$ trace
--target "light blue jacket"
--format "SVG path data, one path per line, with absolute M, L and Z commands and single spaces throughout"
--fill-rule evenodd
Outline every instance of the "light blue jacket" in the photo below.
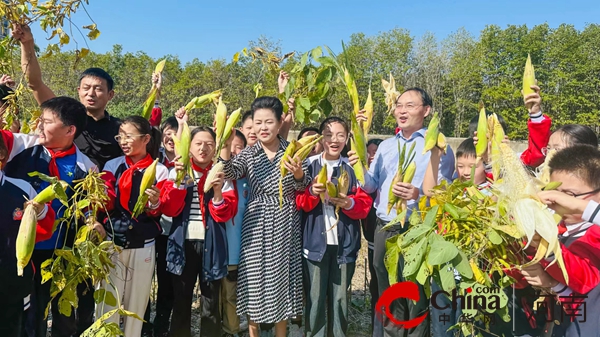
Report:
M 236 265 L 239 263 L 241 242 L 242 225 L 245 211 L 250 191 L 248 183 L 246 178 L 243 178 L 236 181 L 232 181 L 234 185 L 234 188 L 238 196 L 238 207 L 237 212 L 233 219 L 226 222 L 226 231 L 228 246 L 229 265 Z

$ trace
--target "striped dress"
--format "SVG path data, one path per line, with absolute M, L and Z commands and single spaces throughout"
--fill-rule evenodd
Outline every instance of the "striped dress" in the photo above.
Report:
M 238 155 L 225 163 L 225 178 L 233 180 L 246 176 L 250 190 L 250 194 L 242 226 L 242 237 L 238 277 L 237 295 L 238 299 L 237 308 L 238 315 L 248 315 L 254 323 L 275 323 L 302 314 L 301 222 L 295 203 L 295 192 L 304 190 L 312 180 L 305 172 L 305 178 L 300 182 L 295 181 L 292 174 L 287 174 L 283 181 L 283 193 L 284 197 L 283 208 L 279 208 L 279 182 L 280 174 L 279 165 L 284 152 L 289 143 L 280 138 L 280 146 L 273 160 L 269 160 L 260 142 L 244 150 Z

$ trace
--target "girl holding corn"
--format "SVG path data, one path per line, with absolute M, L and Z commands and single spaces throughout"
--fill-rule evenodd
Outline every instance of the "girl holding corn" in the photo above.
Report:
M 305 336 L 327 336 L 325 307 L 334 336 L 345 336 L 348 328 L 347 291 L 353 277 L 357 255 L 360 248 L 360 220 L 367 216 L 372 205 L 372 198 L 361 189 L 351 166 L 341 158 L 341 154 L 348 139 L 349 128 L 346 122 L 338 117 L 329 117 L 322 122 L 319 131 L 324 137 L 322 143 L 324 152 L 308 158 L 308 175 L 317 177 L 305 191 L 297 196 L 297 205 L 303 212 L 303 243 L 304 269 L 307 274 L 306 292 Z M 333 181 L 336 185 L 331 189 Z M 336 195 L 331 195 L 334 190 Z
M 200 127 L 192 130 L 190 150 L 193 175 L 191 182 L 177 186 L 169 184 L 167 195 L 176 205 L 167 245 L 167 269 L 171 274 L 173 285 L 173 310 L 170 333 L 171 336 L 191 336 L 191 312 L 194 287 L 199 276 L 202 301 L 201 314 L 201 336 L 221 336 L 222 326 L 219 305 L 221 281 L 228 274 L 228 249 L 225 223 L 237 213 L 237 198 L 231 182 L 224 179 L 224 173 L 211 171 L 216 146 L 215 133 L 211 128 Z M 184 165 L 179 160 L 169 175 L 172 180 L 176 179 L 177 173 L 184 170 Z
M 250 189 L 250 194 L 242 226 L 242 238 L 238 276 L 238 315 L 249 315 L 249 332 L 252 337 L 259 337 L 258 323 L 275 323 L 276 335 L 282 337 L 286 335 L 287 320 L 302 313 L 301 227 L 299 213 L 296 208 L 295 193 L 306 189 L 311 180 L 302 163 L 291 158 L 282 158 L 289 143 L 278 135 L 282 123 L 283 105 L 276 97 L 259 97 L 252 103 L 253 127 L 259 141 L 253 146 L 246 149 L 231 159 L 230 146 L 225 146 L 221 152 L 226 179 L 237 179 L 246 176 Z M 280 208 L 278 190 L 281 160 L 291 174 L 284 176 L 282 182 L 284 199 Z
M 172 214 L 172 203 L 165 198 L 166 194 L 162 192 L 165 188 L 168 176 L 167 168 L 153 159 L 157 157 L 160 143 L 160 132 L 150 126 L 149 122 L 141 116 L 131 116 L 123 120 L 116 138 L 125 155 L 109 161 L 105 165 L 103 178 L 106 182 L 107 192 L 110 200 L 106 206 L 108 214 L 104 222 L 107 238 L 123 249 L 112 257 L 116 267 L 111 270 L 110 283 L 115 289 L 125 309 L 143 317 L 148 302 L 155 260 L 155 239 L 162 231 L 159 221 L 161 213 Z M 124 330 L 125 336 L 140 336 L 143 321 L 126 316 Z M 141 213 L 135 217 L 138 201 L 147 200 Z M 99 314 L 105 313 L 115 308 L 105 304 Z M 113 315 L 108 321 L 118 323 L 119 315 Z

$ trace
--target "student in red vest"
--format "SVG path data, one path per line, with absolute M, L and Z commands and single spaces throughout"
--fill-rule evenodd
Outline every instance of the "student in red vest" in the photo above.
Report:
M 125 155 L 114 159 L 106 163 L 103 178 L 106 182 L 107 190 L 110 200 L 106 206 L 108 213 L 104 223 L 108 239 L 124 249 L 113 257 L 113 261 L 118 267 L 111 271 L 110 279 L 112 286 L 116 287 L 125 309 L 143 316 L 148 302 L 155 261 L 155 239 L 163 232 L 158 220 L 162 212 L 168 213 L 171 204 L 162 192 L 168 177 L 168 169 L 159 162 L 156 167 L 155 185 L 143 191 L 139 190 L 145 170 L 151 165 L 157 156 L 160 143 L 160 132 L 151 126 L 147 120 L 140 116 L 131 116 L 123 120 L 116 139 Z M 140 336 L 143 321 L 126 316 L 124 330 L 125 336 Z M 135 218 L 131 216 L 140 192 L 149 195 L 145 211 Z M 115 308 L 104 305 L 101 315 Z M 119 316 L 114 314 L 109 321 L 119 323 Z

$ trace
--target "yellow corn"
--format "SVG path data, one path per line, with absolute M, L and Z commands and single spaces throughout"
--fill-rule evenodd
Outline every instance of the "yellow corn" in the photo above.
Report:
M 387 105 L 388 113 L 388 114 L 392 112 L 394 108 L 396 101 L 398 98 L 400 94 L 397 90 L 396 88 L 395 81 L 391 73 L 390 74 L 389 76 L 390 78 L 389 82 L 382 78 L 382 85 L 384 89 L 385 93 L 385 104 Z
M 321 184 L 323 184 L 323 186 L 326 186 L 327 182 L 327 165 L 328 164 L 324 163 L 316 178 L 316 183 Z M 322 203 L 325 203 L 326 198 L 324 194 L 321 194 L 320 197 Z
M 337 198 L 338 196 L 338 192 L 336 187 L 331 181 L 327 181 L 326 183 L 327 195 L 331 198 Z
M 181 157 L 178 161 L 184 165 L 184 169 L 177 172 L 177 176 L 175 182 L 177 186 L 182 182 L 188 169 L 190 165 L 190 154 L 191 136 L 191 132 L 187 123 L 185 121 L 182 126 L 181 140 L 174 135 L 172 137 L 174 142 L 176 154 Z
M 222 100 L 222 97 L 219 97 L 219 99 L 216 112 L 215 121 L 216 121 L 215 128 L 216 137 L 217 141 L 222 138 L 222 137 L 224 133 L 224 129 L 226 124 L 227 114 L 227 109 L 225 105 Z
M 447 148 L 447 140 L 444 134 L 440 132 L 441 133 L 438 133 L 437 143 L 436 146 L 444 153 L 442 154 L 446 154 Z
M 365 184 L 365 169 L 361 161 L 359 159 L 357 163 L 356 163 L 352 166 L 356 177 L 362 186 L 363 185 Z M 351 151 L 357 152 L 357 146 L 354 137 L 350 137 L 351 147 Z
M 440 120 L 438 112 L 436 111 L 433 116 L 429 124 L 425 138 L 425 143 L 422 154 L 425 154 L 436 146 L 438 141 L 439 133 L 439 126 Z
M 204 186 L 203 187 L 204 193 L 206 193 L 210 190 L 212 186 L 212 182 L 215 178 L 217 174 L 224 171 L 224 166 L 223 162 L 216 162 L 218 163 L 214 164 L 207 174 L 207 175 Z
M 33 252 L 35 243 L 37 220 L 37 214 L 34 206 L 30 204 L 25 209 L 22 217 L 16 242 L 17 273 L 18 276 L 23 276 L 23 271 L 29 262 Z
M 222 90 L 220 89 L 207 94 L 194 98 L 185 106 L 185 110 L 188 112 L 192 110 L 193 109 L 198 109 L 203 107 L 207 105 L 212 102 L 216 104 L 218 104 L 218 100 L 221 96 L 222 94 Z
M 344 79 L 347 89 L 347 91 L 351 99 L 353 105 L 353 109 L 354 115 L 355 116 L 358 114 L 359 110 L 359 98 L 357 89 L 356 84 L 349 71 L 347 68 L 344 68 Z
M 318 137 L 313 140 L 313 141 L 302 147 L 298 149 L 297 150 L 294 154 L 293 159 L 297 161 L 301 161 L 301 162 L 305 160 L 311 152 L 315 146 L 323 137 L 324 136 L 318 136 Z
M 357 118 L 353 118 L 351 122 L 352 132 L 356 147 L 356 153 L 358 156 L 361 163 L 366 167 L 368 167 L 367 149 L 366 144 L 366 138 L 362 128 L 359 125 L 356 119 Z
M 367 118 L 367 121 L 363 122 L 362 125 L 363 131 L 366 136 L 369 133 L 373 118 L 373 105 L 372 94 L 370 86 L 369 87 L 368 92 L 368 96 L 363 109 L 366 111 L 364 113 Z
M 395 184 L 403 181 L 403 174 L 402 167 L 405 157 L 406 145 L 405 143 L 401 150 L 399 140 L 397 143 L 399 156 L 397 170 L 394 176 L 390 185 L 388 193 L 388 197 L 387 214 L 389 214 L 392 208 L 395 206 L 399 199 L 393 192 L 393 188 Z
M 144 103 L 142 111 L 142 115 L 145 119 L 149 119 L 151 116 L 152 109 L 154 106 L 156 99 L 158 90 L 154 84 L 153 84 L 148 96 L 145 102 Z M 163 71 L 165 64 L 166 60 L 162 60 L 156 65 L 155 69 L 155 73 L 160 73 Z
M 487 117 L 485 108 L 483 104 L 484 103 L 480 103 L 480 107 L 478 124 L 477 131 L 478 142 L 476 146 L 476 154 L 479 161 L 487 150 L 488 144 L 487 132 L 488 134 L 487 125 Z
M 412 183 L 416 170 L 416 162 L 412 161 L 408 166 L 404 174 L 402 181 L 404 183 Z
M 198 99 L 198 97 L 194 97 L 185 107 L 185 111 L 188 112 L 192 110 L 195 106 Z
M 148 195 L 144 192 L 153 186 L 156 179 L 156 168 L 158 161 L 157 157 L 151 165 L 147 167 L 143 174 L 142 181 L 140 185 L 138 198 L 132 213 L 132 218 L 137 218 L 144 210 L 148 201 Z
M 280 161 L 280 168 L 279 191 L 279 198 L 280 208 L 282 208 L 283 198 L 283 178 L 287 175 L 288 171 L 285 165 L 289 158 L 293 157 L 294 154 L 299 147 L 299 143 L 294 140 L 290 142 L 283 155 Z
M 234 127 L 240 120 L 242 116 L 241 111 L 241 107 L 232 113 L 227 120 L 225 124 L 223 133 L 220 139 L 217 137 L 217 149 L 215 152 L 215 156 L 214 161 L 219 158 L 220 152 L 224 145 L 226 140 L 230 137 Z
M 534 93 L 534 90 L 530 87 L 535 84 L 535 72 L 531 60 L 529 53 L 528 56 L 525 67 L 523 77 L 523 95 L 526 96 Z
M 319 134 L 314 134 L 316 135 L 307 136 L 303 137 L 297 141 L 299 145 L 298 149 L 310 143 L 316 139 L 318 136 L 319 138 Z
M 342 168 L 342 172 L 337 182 L 338 182 L 337 188 L 338 196 L 342 194 L 347 196 L 349 189 L 349 176 L 347 171 L 343 169 Z

